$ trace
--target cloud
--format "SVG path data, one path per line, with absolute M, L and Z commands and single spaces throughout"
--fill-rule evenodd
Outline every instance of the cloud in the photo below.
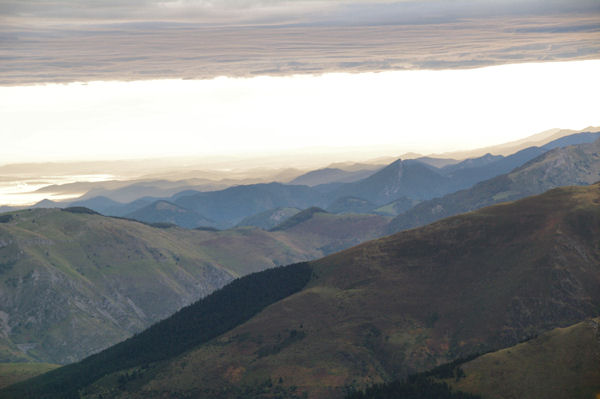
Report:
M 0 16 L 23 21 L 69 22 L 84 23 L 98 21 L 106 22 L 157 21 L 184 21 L 209 24 L 264 23 L 282 23 L 293 21 L 309 24 L 313 23 L 340 24 L 368 24 L 409 23 L 498 15 L 515 14 L 519 15 L 598 11 L 600 6 L 596 0 L 430 0 L 378 1 L 350 0 L 124 0 L 4 0 L 0 5 Z
M 210 78 L 221 75 L 234 76 L 277 75 L 342 71 L 356 72 L 428 68 L 464 68 L 507 63 L 599 58 L 600 52 L 600 2 L 592 0 L 565 1 L 464 0 L 450 1 L 430 0 L 395 2 L 334 1 L 234 0 L 54 0 L 4 0 L 0 6 L 0 17 L 5 21 L 0 28 L 0 85 L 101 80 L 127 80 L 173 78 Z

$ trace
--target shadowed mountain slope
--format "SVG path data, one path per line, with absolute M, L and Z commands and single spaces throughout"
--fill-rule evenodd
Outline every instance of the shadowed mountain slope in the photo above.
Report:
M 85 398 L 174 398 L 183 397 L 206 398 L 271 397 L 298 398 L 306 391 L 311 398 L 342 398 L 346 384 L 360 387 L 397 378 L 470 354 L 511 346 L 524 339 L 559 326 L 569 325 L 598 314 L 600 302 L 600 183 L 586 187 L 566 187 L 511 203 L 497 205 L 366 243 L 310 263 L 312 278 L 304 289 L 269 306 L 246 322 L 184 354 L 141 368 L 106 376 L 83 390 Z
M 511 172 L 477 184 L 471 188 L 420 203 L 391 221 L 388 232 L 391 233 L 410 228 L 421 226 L 439 219 L 498 203 L 541 193 L 551 188 L 568 185 L 582 185 L 594 183 L 600 180 L 600 139 L 592 143 L 588 143 L 553 149 L 519 167 Z

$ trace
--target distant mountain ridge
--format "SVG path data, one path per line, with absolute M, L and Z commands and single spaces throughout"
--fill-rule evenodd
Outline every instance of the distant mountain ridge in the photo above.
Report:
M 101 197 L 71 202 L 72 205 L 85 206 L 107 215 L 134 217 L 140 220 L 158 222 L 174 222 L 180 226 L 190 228 L 207 225 L 223 228 L 233 227 L 250 216 L 280 208 L 294 208 L 303 209 L 313 206 L 329 209 L 337 213 L 379 213 L 378 208 L 402 199 L 402 206 L 388 207 L 384 214 L 395 215 L 406 210 L 406 205 L 446 195 L 472 186 L 477 183 L 508 172 L 553 148 L 575 144 L 588 143 L 600 137 L 600 133 L 578 133 L 565 136 L 563 131 L 557 140 L 547 142 L 541 147 L 529 147 L 508 156 L 487 155 L 453 163 L 448 160 L 422 159 L 398 160 L 376 171 L 359 164 L 347 171 L 339 168 L 328 168 L 310 172 L 293 181 L 311 184 L 323 181 L 338 180 L 309 187 L 300 185 L 276 183 L 235 186 L 222 190 L 203 192 L 188 189 L 177 193 L 168 198 L 141 198 L 131 203 L 123 204 Z M 187 219 L 180 213 L 157 212 L 155 201 L 168 201 L 190 212 Z M 356 178 L 362 172 L 370 176 L 351 183 L 341 182 L 349 176 Z M 60 203 L 46 202 L 39 206 L 67 206 Z
M 600 132 L 600 127 L 589 126 L 581 130 L 562 129 L 556 128 L 535 134 L 515 141 L 478 149 L 465 151 L 460 151 L 438 154 L 430 154 L 429 157 L 438 157 L 464 159 L 478 157 L 482 156 L 487 153 L 506 156 L 530 147 L 538 147 L 543 146 L 550 142 L 560 139 L 565 136 L 569 136 L 581 133 L 595 133 Z
M 391 375 L 408 373 L 470 351 L 501 347 L 586 315 L 595 315 L 590 309 L 599 306 L 594 290 L 598 277 L 594 267 L 600 264 L 597 245 L 599 187 L 597 183 L 589 187 L 573 187 L 550 191 L 542 196 L 498 206 L 447 219 L 425 228 L 402 233 L 411 236 L 410 243 L 384 238 L 310 264 L 314 286 L 307 287 L 313 298 L 302 304 L 289 297 L 284 305 L 275 303 L 275 313 L 288 314 L 290 308 L 302 314 L 315 308 L 328 313 L 332 320 L 357 305 L 359 322 L 349 322 L 351 342 L 336 347 L 338 352 L 360 360 L 347 367 L 338 359 L 314 350 L 315 359 L 322 355 L 337 373 L 303 375 L 311 367 L 305 356 L 300 369 L 282 367 L 286 398 L 296 398 L 292 386 L 312 392 L 311 377 L 317 381 L 339 381 L 349 368 L 361 383 L 387 380 Z M 142 233 L 134 246 L 159 273 L 152 275 L 160 287 L 167 286 L 166 295 L 180 296 L 179 286 L 190 271 L 175 262 L 174 272 L 167 272 L 175 259 L 162 243 L 175 242 L 207 272 L 193 283 L 209 292 L 215 288 L 208 285 L 260 269 L 329 254 L 375 237 L 420 226 L 451 215 L 573 184 L 588 185 L 600 181 L 600 133 L 583 133 L 554 140 L 542 147 L 531 147 L 506 157 L 489 155 L 436 168 L 416 160 L 399 160 L 357 183 L 333 183 L 331 191 L 276 183 L 243 186 L 207 193 L 187 190 L 167 199 L 143 198 L 145 209 L 136 219 L 169 223 L 168 219 L 181 214 L 180 223 L 191 230 L 205 219 L 197 211 L 189 210 L 174 201 L 182 200 L 221 215 L 221 226 L 229 226 L 245 212 L 258 211 L 256 220 L 269 221 L 277 210 L 294 208 L 268 208 L 289 201 L 308 204 L 316 198 L 328 211 L 312 206 L 277 221 L 268 232 L 250 227 L 217 232 L 158 229 Z M 6 312 L 0 307 L 0 359 L 65 361 L 58 353 L 48 354 L 61 338 L 79 352 L 91 342 L 62 335 L 65 331 L 46 329 L 47 336 L 23 336 L 27 323 L 38 323 L 49 315 L 56 318 L 56 305 L 66 303 L 65 309 L 79 311 L 100 308 L 91 319 L 102 319 L 103 324 L 84 318 L 70 322 L 84 331 L 91 326 L 113 326 L 118 318 L 102 306 L 127 308 L 128 316 L 144 321 L 124 336 L 149 323 L 137 301 L 115 288 L 120 299 L 86 299 L 98 276 L 107 279 L 112 264 L 130 268 L 122 252 L 108 253 L 107 248 L 132 238 L 111 223 L 117 219 L 99 216 L 39 209 L 0 216 L 0 303 L 16 303 L 10 291 L 13 284 L 56 291 L 47 278 L 59 276 L 63 284 L 58 290 L 78 289 L 77 301 L 58 299 Z M 497 326 L 498 334 L 474 326 L 473 316 L 461 306 L 452 317 L 445 314 L 455 310 L 437 304 L 435 296 L 451 295 L 444 286 L 438 286 L 435 295 L 416 294 L 426 305 L 417 304 L 387 293 L 395 277 L 384 275 L 400 264 L 404 274 L 438 272 L 430 281 L 456 281 L 452 274 L 469 262 L 493 266 L 494 262 L 484 257 L 486 245 L 520 253 L 522 257 L 513 256 L 511 263 L 520 267 L 518 276 L 502 276 L 500 295 L 514 295 L 512 301 L 494 309 L 496 314 L 504 313 L 506 324 Z M 216 380 L 244 390 L 264 377 L 258 370 L 278 370 L 279 362 L 302 356 L 315 342 L 310 334 L 331 327 L 327 324 L 309 326 L 295 315 L 294 324 L 266 323 L 279 329 L 279 337 L 256 325 L 241 327 L 217 345 L 229 349 L 196 348 L 214 362 L 218 370 L 202 374 L 209 397 L 219 392 L 210 388 Z M 510 168 L 509 172 L 480 182 L 471 188 L 424 201 L 409 210 L 418 200 L 403 196 L 379 206 L 359 197 L 335 197 L 346 188 L 389 199 L 404 191 L 429 195 L 434 190 L 442 190 Z M 376 282 L 383 284 L 382 302 L 378 306 L 393 312 L 396 306 L 409 306 L 406 318 L 395 322 L 404 329 L 400 333 L 385 323 L 373 322 L 368 313 L 360 313 L 376 295 L 368 294 Z M 78 241 L 87 229 L 96 234 L 95 225 L 82 226 L 75 218 L 101 218 L 100 238 Z M 439 185 L 428 191 L 414 176 L 428 176 L 426 170 L 440 176 Z M 529 273 L 541 273 L 539 285 L 529 280 L 525 287 L 510 287 L 509 278 L 524 282 Z M 90 202 L 108 209 L 132 204 L 119 204 L 107 198 L 95 197 Z M 182 380 L 172 369 L 160 369 L 179 382 L 191 377 L 192 369 L 182 365 Z M 389 217 L 350 214 L 354 210 L 391 215 L 403 211 L 388 225 Z M 227 359 L 232 348 L 241 364 L 212 357 L 218 350 Z M 139 381 L 111 393 L 127 398 Z M 485 245 L 461 248 L 464 240 L 480 243 L 490 236 L 497 237 Z M 487 311 L 498 304 L 490 303 L 476 285 L 481 305 Z M 340 395 L 340 385 L 328 385 L 327 394 L 316 388 L 319 395 Z M 417 276 L 404 290 L 413 295 L 422 282 Z M 100 263 L 81 258 L 78 252 L 99 254 Z M 554 299 L 532 300 L 528 288 Z M 471 259 L 458 265 L 447 260 L 460 255 Z M 411 262 L 387 263 L 400 253 Z M 56 223 L 56 214 L 66 215 L 64 224 L 47 224 L 44 220 Z M 245 208 L 239 215 L 230 211 L 246 200 Z M 32 265 L 41 265 L 51 272 L 40 275 Z M 76 237 L 66 252 L 64 237 Z M 133 275 L 126 283 L 148 282 Z M 464 283 L 473 284 L 470 274 L 461 274 Z M 444 328 L 457 328 L 453 334 L 439 332 Z M 483 286 L 491 281 L 485 275 L 479 280 Z M 552 321 L 546 325 L 540 322 L 542 315 Z M 190 355 L 194 366 L 201 368 L 199 361 Z M 187 290 L 181 303 L 190 303 Z M 92 389 L 91 398 L 104 395 Z M 85 200 L 69 204 L 85 207 Z M 401 351 L 397 346 L 401 339 L 406 343 Z M 478 308 L 472 312 L 485 316 L 485 312 Z M 20 249 L 26 254 L 22 259 L 16 255 Z M 432 259 L 424 260 L 425 253 L 434 254 Z M 243 362 L 256 355 L 250 366 Z M 508 219 L 499 223 L 492 215 Z M 71 283 L 62 277 L 77 276 Z M 325 337 L 336 346 L 335 337 Z M 53 206 L 51 200 L 38 205 Z M 139 224 L 122 219 L 118 223 Z M 185 390 L 184 395 L 201 393 Z M 232 250 L 243 247 L 243 254 Z M 327 280 L 324 285 L 313 279 Z M 541 284 L 550 285 L 546 292 Z
M 291 207 L 303 209 L 308 207 L 324 205 L 325 201 L 321 193 L 307 186 L 286 185 L 279 183 L 270 183 L 245 186 L 236 186 L 220 191 L 196 193 L 177 197 L 173 202 L 178 205 L 196 212 L 209 218 L 220 224 L 227 226 L 238 224 L 244 217 L 279 207 Z
M 379 206 L 403 196 L 418 199 L 429 199 L 448 191 L 451 183 L 449 179 L 436 172 L 429 167 L 417 162 L 410 162 L 398 160 L 359 182 L 345 184 L 328 195 L 332 198 L 337 198 L 350 196 L 365 199 Z
M 125 217 L 138 220 L 149 223 L 165 222 L 170 223 L 186 228 L 207 227 L 211 227 L 215 226 L 215 222 L 195 212 L 165 200 L 158 200 L 140 209 L 125 215 Z
M 298 260 L 310 259 L 358 244 L 367 239 L 377 238 L 387 233 L 408 229 L 455 214 L 480 208 L 484 206 L 541 192 L 551 188 L 568 184 L 589 184 L 600 180 L 600 139 L 591 144 L 582 144 L 551 150 L 509 173 L 478 184 L 472 188 L 429 201 L 425 201 L 392 220 L 389 224 L 385 218 L 363 215 L 336 215 L 314 211 L 299 224 L 294 223 L 283 231 L 273 233 L 238 230 L 219 232 L 203 232 L 210 252 L 205 254 L 210 258 L 229 268 L 230 272 L 238 275 L 257 270 L 255 266 L 249 268 L 239 267 L 245 255 L 232 254 L 228 248 L 233 240 L 241 240 L 243 236 L 245 241 L 233 241 L 241 248 L 253 248 L 251 254 L 261 260 L 263 268 Z M 0 341 L 6 351 L 7 358 L 23 357 L 21 350 Z M 27 229 L 34 231 L 40 226 L 38 218 L 34 218 L 38 224 L 27 224 Z M 6 223 L 0 223 L 0 228 L 11 226 L 10 215 L 5 215 Z M 107 262 L 117 264 L 122 263 L 122 259 Z M 1 255 L 11 248 L 0 248 Z M 70 259 L 63 254 L 60 259 Z M 60 358 L 44 358 L 53 361 Z M 275 233 L 284 236 L 271 236 Z M 36 254 L 43 249 L 36 249 Z
M 541 193 L 549 189 L 566 185 L 585 185 L 600 181 L 600 138 L 592 143 L 578 144 L 566 147 L 557 147 L 529 161 L 513 171 L 479 183 L 468 189 L 459 191 L 445 196 L 420 203 L 391 221 L 388 232 L 391 233 L 424 225 L 443 218 L 497 203 L 522 198 L 527 196 Z
M 432 166 L 430 162 L 422 162 L 417 159 L 409 160 L 398 160 L 368 177 L 353 183 L 342 185 L 327 194 L 331 198 L 337 198 L 349 196 L 367 200 L 380 206 L 403 197 L 415 200 L 426 200 L 441 196 L 470 187 L 477 183 L 508 172 L 538 156 L 552 149 L 577 144 L 590 143 L 599 138 L 600 133 L 589 133 L 585 132 L 562 137 L 558 139 L 547 143 L 541 147 L 528 147 L 508 156 L 504 156 L 488 154 L 478 158 L 473 158 L 439 168 Z
M 301 185 L 314 186 L 322 184 L 326 184 L 335 182 L 344 183 L 354 182 L 360 180 L 369 176 L 376 172 L 377 168 L 367 169 L 362 169 L 351 171 L 344 170 L 336 168 L 325 168 L 313 171 L 312 171 L 300 176 L 289 182 L 292 185 Z

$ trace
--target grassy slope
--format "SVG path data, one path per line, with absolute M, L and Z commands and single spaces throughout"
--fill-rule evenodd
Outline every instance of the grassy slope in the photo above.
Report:
M 25 380 L 47 372 L 60 366 L 54 364 L 40 363 L 0 363 L 0 388 Z
M 342 397 L 344 385 L 364 386 L 428 368 L 463 355 L 512 345 L 530 336 L 558 326 L 572 324 L 597 313 L 600 306 L 600 249 L 597 245 L 600 235 L 600 185 L 556 189 L 541 196 L 495 206 L 361 245 L 312 263 L 315 278 L 304 290 L 272 305 L 246 323 L 195 350 L 155 366 L 151 375 L 125 387 L 120 397 L 114 390 L 114 397 L 133 398 L 175 397 L 188 394 L 198 397 L 233 397 L 231 392 L 223 393 L 224 387 L 254 387 L 264 381 L 279 381 L 295 393 L 310 392 L 312 398 Z M 98 390 L 112 385 L 108 378 L 86 392 L 89 398 L 98 398 Z M 299 339 L 291 339 L 294 330 L 302 332 Z
M 387 398 L 397 398 L 397 391 L 411 391 L 411 388 L 418 388 L 411 398 L 430 398 L 439 396 L 423 393 L 428 386 L 448 386 L 460 397 L 465 394 L 488 399 L 537 399 L 541 398 L 556 399 L 594 399 L 600 396 L 600 318 L 594 318 L 563 328 L 557 328 L 514 346 L 469 359 L 461 359 L 412 376 L 406 380 L 400 379 L 384 384 L 377 384 L 364 391 L 353 392 L 346 399 Z M 446 391 L 445 397 L 450 396 Z
M 549 399 L 596 399 L 600 394 L 600 318 L 592 319 L 564 328 L 558 328 L 529 341 L 495 352 L 484 355 L 461 366 L 467 377 L 458 381 L 448 380 L 448 383 L 457 389 L 482 395 L 485 399 L 507 399 L 511 398 L 530 399 L 544 398 Z

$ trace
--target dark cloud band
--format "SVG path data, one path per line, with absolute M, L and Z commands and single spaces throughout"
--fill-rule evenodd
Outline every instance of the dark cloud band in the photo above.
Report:
M 451 2 L 465 7 L 440 7 L 441 2 L 380 3 L 374 6 L 350 2 L 334 7 L 328 2 L 306 2 L 293 13 L 283 13 L 280 8 L 252 8 L 252 2 L 244 2 L 246 9 L 254 10 L 244 23 L 233 17 L 226 23 L 209 23 L 211 16 L 195 17 L 185 22 L 167 14 L 161 19 L 151 12 L 159 2 L 143 1 L 122 2 L 118 8 L 135 21 L 113 23 L 80 15 L 92 9 L 74 10 L 72 19 L 65 19 L 64 12 L 51 16 L 26 17 L 14 10 L 29 6 L 32 11 L 36 2 L 23 0 L 19 7 L 6 1 L 1 12 L 10 17 L 0 29 L 0 85 L 7 85 L 100 80 L 123 80 L 180 78 L 199 79 L 223 75 L 232 76 L 281 75 L 301 73 L 354 72 L 425 68 L 430 69 L 466 68 L 510 63 L 591 59 L 600 58 L 600 8 L 597 2 L 549 2 L 555 6 L 539 11 L 534 1 L 524 2 L 529 7 L 505 7 L 498 15 L 490 13 L 490 1 Z M 212 13 L 216 15 L 238 15 L 232 1 L 228 12 L 222 7 Z M 58 0 L 55 4 L 63 9 L 68 2 Z M 317 8 L 328 11 L 323 14 L 316 13 Z M 467 8 L 467 3 L 481 6 Z M 194 9 L 199 13 L 197 1 Z

